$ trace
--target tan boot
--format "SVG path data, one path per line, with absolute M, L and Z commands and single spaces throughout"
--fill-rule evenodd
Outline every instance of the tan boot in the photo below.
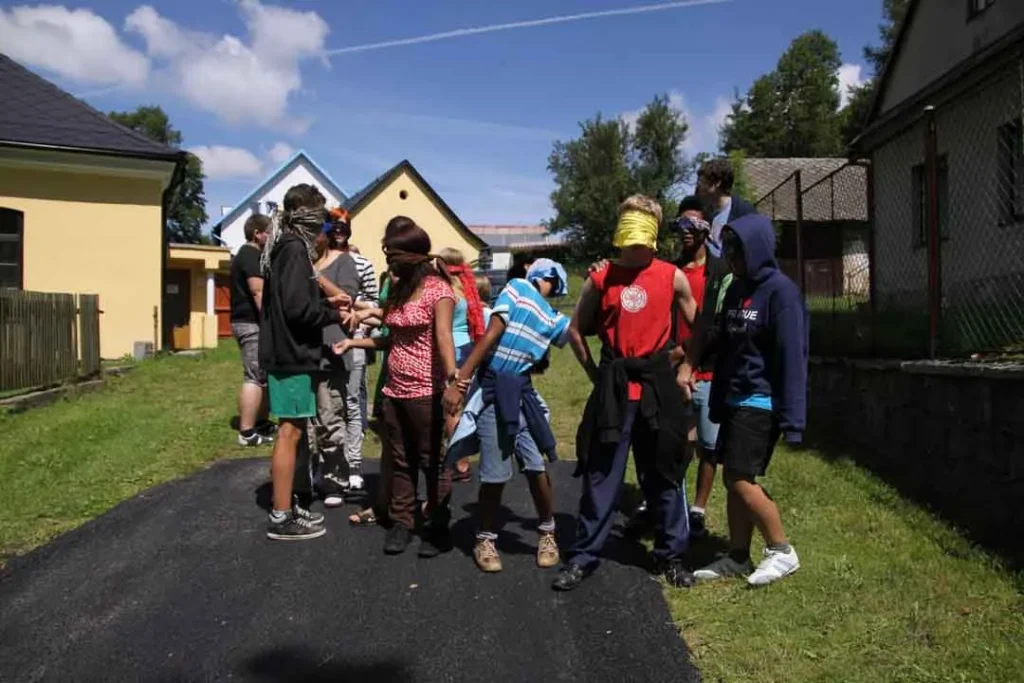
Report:
M 496 548 L 495 541 L 491 539 L 482 539 L 478 538 L 474 550 L 474 559 L 478 567 L 485 573 L 496 573 L 502 571 L 502 565 L 500 556 Z
M 539 534 L 536 559 L 538 567 L 545 568 L 549 568 L 557 565 L 560 561 L 560 552 L 553 532 L 547 533 L 543 532 Z

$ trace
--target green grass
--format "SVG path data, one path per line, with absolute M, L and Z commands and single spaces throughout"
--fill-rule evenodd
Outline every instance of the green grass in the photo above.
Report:
M 748 590 L 741 581 L 699 586 L 690 590 L 665 589 L 670 609 L 707 681 L 757 681 L 764 683 L 803 681 L 982 681 L 986 683 L 1019 681 L 1024 660 L 1024 605 L 1020 580 L 949 528 L 846 459 L 826 459 L 814 452 L 778 451 L 766 483 L 780 505 L 788 532 L 804 564 L 796 575 L 768 589 Z M 112 380 L 104 390 L 23 414 L 0 417 L 0 553 L 23 552 L 99 514 L 149 486 L 190 473 L 216 459 L 253 455 L 233 445 L 230 425 L 240 373 L 235 346 L 227 344 L 202 359 L 162 358 L 140 363 L 132 373 Z M 536 383 L 553 409 L 553 424 L 563 457 L 572 457 L 576 426 L 590 387 L 567 349 L 554 352 L 551 370 Z M 722 533 L 725 497 L 717 487 L 708 514 L 713 529 Z M 375 436 L 365 443 L 368 457 L 379 453 Z
M 18 415 L 0 415 L 0 528 L 0 557 L 23 552 L 111 508 L 117 503 L 157 483 L 187 474 L 214 460 L 246 454 L 233 444 L 229 422 L 234 413 L 241 373 L 235 346 L 226 344 L 203 359 L 164 357 L 139 363 L 132 373 L 110 379 L 104 389 Z

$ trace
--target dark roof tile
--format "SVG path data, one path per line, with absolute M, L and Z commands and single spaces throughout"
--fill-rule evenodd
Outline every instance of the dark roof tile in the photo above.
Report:
M 124 156 L 176 159 L 181 153 L 177 150 L 151 140 L 140 133 L 123 126 L 2 54 L 0 54 L 0 91 L 3 95 L 3 104 L 0 108 L 0 143 L 77 149 Z

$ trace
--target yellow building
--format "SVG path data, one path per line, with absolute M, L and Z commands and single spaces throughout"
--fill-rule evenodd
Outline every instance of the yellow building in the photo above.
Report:
M 403 215 L 412 219 L 430 235 L 434 252 L 446 247 L 455 247 L 463 252 L 468 262 L 476 261 L 488 245 L 471 231 L 424 179 L 408 160 L 403 160 L 350 198 L 345 204 L 351 218 L 352 232 L 351 242 L 372 262 L 376 273 L 380 274 L 386 268 L 383 254 L 380 247 L 386 225 L 394 216 Z
M 31 291 L 98 294 L 101 308 L 100 353 L 106 359 L 132 353 L 134 342 L 150 342 L 160 349 L 164 244 L 163 218 L 165 192 L 171 187 L 184 155 L 124 127 L 0 54 L 0 92 L 4 93 L 0 126 L 0 286 Z
M 171 331 L 170 342 L 175 350 L 186 349 L 215 348 L 219 338 L 231 336 L 230 317 L 230 291 L 228 281 L 231 257 L 230 248 L 208 245 L 170 244 L 165 288 L 164 313 L 165 323 Z

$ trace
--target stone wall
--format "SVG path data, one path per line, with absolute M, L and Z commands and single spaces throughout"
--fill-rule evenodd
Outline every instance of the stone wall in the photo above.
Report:
M 1002 552 L 1017 562 L 1024 560 L 1024 364 L 1003 364 L 829 360 L 812 360 L 809 375 L 809 424 L 811 437 L 831 452 L 851 455 L 904 493 L 934 509 L 983 544 Z

